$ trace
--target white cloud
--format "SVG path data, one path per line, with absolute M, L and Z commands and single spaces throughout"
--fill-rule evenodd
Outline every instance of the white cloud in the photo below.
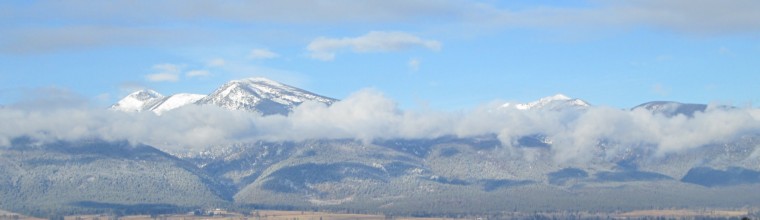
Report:
M 49 18 L 66 19 L 98 20 L 113 21 L 118 23 L 129 22 L 140 24 L 151 24 L 167 22 L 187 22 L 209 20 L 228 22 L 257 23 L 265 22 L 288 23 L 302 23 L 313 24 L 326 23 L 403 21 L 427 17 L 435 17 L 456 14 L 457 10 L 462 4 L 456 1 L 435 1 L 419 0 L 389 1 L 365 1 L 343 0 L 319 1 L 283 0 L 275 1 L 240 1 L 226 2 L 222 4 L 196 0 L 178 1 L 174 0 L 157 2 L 147 1 L 119 2 L 106 3 L 93 0 L 85 0 L 74 3 L 68 2 L 45 1 L 34 4 L 2 4 L 3 8 L 8 8 L 6 16 L 20 16 L 39 19 Z M 140 14 L 131 13 L 139 10 Z
M 395 32 L 373 31 L 362 36 L 351 38 L 332 38 L 320 37 L 312 41 L 307 47 L 310 58 L 328 61 L 333 60 L 337 52 L 347 48 L 355 52 L 361 53 L 374 52 L 384 52 L 405 50 L 417 47 L 425 48 L 435 51 L 439 51 L 442 47 L 440 42 L 433 40 L 426 40 L 411 34 L 403 32 Z
M 184 43 L 197 39 L 202 34 L 190 34 L 188 30 L 154 28 L 132 27 L 125 27 L 116 25 L 110 26 L 72 25 L 60 27 L 58 26 L 52 27 L 37 26 L 31 27 L 9 28 L 4 28 L 0 30 L 0 35 L 4 36 L 0 41 L 0 52 L 5 52 L 23 54 L 43 53 L 53 51 L 67 50 L 74 49 L 78 50 L 105 47 L 116 45 L 125 46 L 132 46 L 136 45 L 143 46 L 163 46 Z
M 153 73 L 155 74 L 150 74 L 146 75 L 146 79 L 149 81 L 154 82 L 175 82 L 179 80 L 179 75 L 174 73 Z
M 185 75 L 188 77 L 198 77 L 209 76 L 211 73 L 207 70 L 190 70 L 192 71 L 188 71 Z
M 430 27 L 431 23 L 440 27 L 453 27 L 454 31 L 462 31 L 461 27 L 476 27 L 467 30 L 480 30 L 485 27 L 508 28 L 542 28 L 571 30 L 575 32 L 599 29 L 619 28 L 625 30 L 638 27 L 651 28 L 688 34 L 709 35 L 759 34 L 760 27 L 759 1 L 749 0 L 716 1 L 712 0 L 675 0 L 591 1 L 581 6 L 556 6 L 541 4 L 523 6 L 519 9 L 512 9 L 485 2 L 469 1 L 431 1 L 419 0 L 397 1 L 356 1 L 346 0 L 324 1 L 300 1 L 296 0 L 228 2 L 224 4 L 213 4 L 203 1 L 172 1 L 150 2 L 146 1 L 108 2 L 86 0 L 73 3 L 66 1 L 44 1 L 33 4 L 20 4 L 0 2 L 0 8 L 6 9 L 0 15 L 0 20 L 20 22 L 0 30 L 0 51 L 14 53 L 37 53 L 68 49 L 96 48 L 117 45 L 164 46 L 168 44 L 209 43 L 204 39 L 217 39 L 231 33 L 217 26 L 194 25 L 190 28 L 166 27 L 167 23 L 197 23 L 196 21 L 212 20 L 230 24 L 299 24 L 331 26 L 349 23 L 398 24 L 422 28 Z M 314 58 L 328 60 L 335 53 L 313 53 Z
M 307 102 L 295 108 L 289 116 L 262 116 L 247 112 L 229 111 L 213 106 L 186 106 L 158 116 L 152 113 L 125 113 L 78 105 L 63 104 L 50 106 L 45 100 L 48 95 L 39 93 L 40 100 L 26 100 L 32 104 L 13 105 L 0 110 L 0 141 L 1 145 L 16 137 L 26 136 L 43 140 L 72 140 L 95 137 L 110 140 L 128 140 L 138 143 L 144 143 L 171 150 L 178 150 L 183 148 L 202 149 L 213 146 L 261 140 L 276 141 L 298 141 L 323 138 L 330 139 L 350 138 L 368 142 L 380 138 L 432 138 L 448 135 L 467 137 L 496 134 L 504 148 L 517 156 L 523 151 L 514 146 L 518 139 L 526 135 L 543 134 L 552 139 L 552 145 L 548 153 L 558 162 L 585 162 L 624 156 L 631 151 L 644 148 L 647 156 L 655 157 L 686 152 L 708 145 L 730 142 L 745 135 L 758 135 L 760 131 L 760 111 L 756 109 L 729 109 L 711 108 L 692 117 L 681 116 L 669 117 L 639 109 L 633 111 L 604 107 L 592 107 L 586 111 L 526 111 L 498 108 L 502 103 L 486 104 L 468 112 L 443 112 L 427 110 L 401 110 L 393 100 L 374 90 L 362 90 L 330 106 L 313 102 Z M 59 94 L 54 100 L 79 100 L 59 96 L 71 96 L 56 90 L 45 90 L 41 92 Z M 601 152 L 597 145 L 602 141 L 607 143 Z
M 152 69 L 158 72 L 146 75 L 146 80 L 153 82 L 175 82 L 179 80 L 180 70 L 180 66 L 173 64 L 164 63 L 166 64 L 158 64 L 153 66 Z
M 158 70 L 158 71 L 175 73 L 180 71 L 181 67 L 178 65 L 166 63 L 162 64 L 157 64 L 152 67 L 154 70 Z
M 279 54 L 273 52 L 267 49 L 254 49 L 249 53 L 248 58 L 251 59 L 270 59 L 279 57 Z
M 420 66 L 421 62 L 420 60 L 416 58 L 413 58 L 408 61 L 408 63 L 409 69 L 413 71 L 418 71 Z
M 209 61 L 208 60 L 207 66 L 210 67 L 221 67 L 225 65 L 226 65 L 226 60 L 225 60 L 221 58 L 216 58 Z
M 670 89 L 661 84 L 657 83 L 659 84 L 654 84 L 651 89 L 651 92 L 660 96 L 668 96 L 670 92 Z
M 528 7 L 521 10 L 511 10 L 485 5 L 479 9 L 473 10 L 472 22 L 483 23 L 491 22 L 509 27 L 550 28 L 570 28 L 577 31 L 579 27 L 590 28 L 615 28 L 652 27 L 665 30 L 698 35 L 715 34 L 760 33 L 760 13 L 756 13 L 756 9 L 760 7 L 760 2 L 751 0 L 723 1 L 699 0 L 673 0 L 669 1 L 647 0 L 637 0 L 633 1 L 593 1 L 589 6 L 580 7 L 540 6 Z
M 732 53 L 732 52 L 729 48 L 725 47 L 724 48 L 723 46 L 718 49 L 719 54 L 724 55 L 731 55 Z

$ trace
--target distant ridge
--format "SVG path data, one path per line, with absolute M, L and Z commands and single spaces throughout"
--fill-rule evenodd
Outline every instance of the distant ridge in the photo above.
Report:
M 707 109 L 707 105 L 703 104 L 692 104 L 684 103 L 669 101 L 653 101 L 651 102 L 647 102 L 631 108 L 631 110 L 644 109 L 651 112 L 665 115 L 670 117 L 675 116 L 680 114 L 691 117 L 697 112 L 703 112 Z

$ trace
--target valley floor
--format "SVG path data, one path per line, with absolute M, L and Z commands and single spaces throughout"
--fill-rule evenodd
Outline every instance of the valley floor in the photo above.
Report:
M 252 212 L 250 216 L 245 216 L 239 213 L 227 212 L 224 214 L 214 216 L 176 215 L 164 215 L 152 217 L 148 215 L 135 215 L 118 217 L 122 220 L 198 220 L 202 219 L 207 220 L 291 220 L 295 219 L 302 220 L 382 220 L 386 219 L 409 220 L 484 219 L 488 219 L 487 217 L 449 218 L 427 218 L 405 217 L 394 217 L 381 215 L 361 214 L 351 214 L 320 212 L 298 211 L 260 210 Z M 640 210 L 618 213 L 557 212 L 555 213 L 514 213 L 496 217 L 501 218 L 530 219 L 535 218 L 562 219 L 571 217 L 578 219 L 643 219 L 655 217 L 660 217 L 680 219 L 700 219 L 704 218 L 715 219 L 739 219 L 743 217 L 749 217 L 756 220 L 758 216 L 751 216 L 750 212 L 746 210 L 697 210 L 675 209 L 673 210 Z M 64 220 L 109 220 L 114 218 L 111 216 L 103 215 L 74 215 L 64 217 Z M 42 220 L 44 219 L 25 216 L 0 210 L 0 220 Z
M 357 214 L 330 213 L 324 212 L 290 211 L 266 210 L 254 211 L 251 216 L 244 216 L 238 213 L 229 213 L 221 215 L 211 216 L 179 215 L 164 215 L 153 217 L 146 215 L 123 216 L 118 219 L 123 220 L 153 220 L 157 219 L 166 220 L 227 220 L 259 220 L 291 220 L 295 219 L 302 220 L 380 220 L 388 219 L 407 220 L 436 220 L 455 219 L 453 218 L 421 218 L 407 217 L 387 218 L 383 215 Z M 66 216 L 64 220 L 109 220 L 111 216 L 101 215 L 82 215 L 78 216 Z M 23 219 L 38 220 L 34 218 L 21 218 Z

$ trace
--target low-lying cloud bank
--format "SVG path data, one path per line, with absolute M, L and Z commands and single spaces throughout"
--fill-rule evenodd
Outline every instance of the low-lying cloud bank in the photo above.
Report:
M 305 103 L 296 108 L 289 116 L 261 116 L 247 112 L 230 111 L 213 106 L 186 106 L 158 116 L 152 113 L 127 113 L 97 108 L 77 106 L 47 107 L 11 106 L 0 109 L 0 146 L 9 146 L 12 139 L 25 136 L 44 141 L 57 140 L 75 140 L 85 138 L 96 138 L 108 140 L 128 140 L 135 143 L 145 143 L 171 151 L 200 150 L 213 146 L 261 140 L 272 141 L 297 141 L 313 139 L 337 139 L 350 138 L 368 142 L 374 139 L 405 138 L 432 138 L 448 135 L 466 137 L 496 134 L 506 149 L 514 147 L 518 139 L 527 135 L 541 134 L 551 138 L 554 157 L 561 161 L 590 159 L 598 143 L 603 140 L 619 146 L 607 152 L 621 151 L 628 147 L 643 146 L 654 147 L 656 156 L 682 152 L 708 144 L 727 142 L 748 134 L 760 134 L 760 109 L 734 109 L 712 108 L 689 117 L 681 115 L 670 117 L 641 110 L 630 111 L 605 107 L 593 107 L 585 111 L 525 111 L 503 108 L 497 103 L 483 105 L 471 110 L 459 112 L 444 112 L 428 110 L 400 110 L 395 102 L 372 90 L 362 90 L 331 106 L 327 106 L 320 103 Z

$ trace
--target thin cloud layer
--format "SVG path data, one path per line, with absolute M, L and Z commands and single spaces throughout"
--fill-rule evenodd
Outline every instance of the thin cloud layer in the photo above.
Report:
M 152 69 L 157 72 L 149 74 L 144 77 L 149 81 L 154 82 L 175 82 L 179 80 L 180 74 L 180 66 L 173 64 L 164 63 L 166 64 L 158 64 L 153 66 Z
M 436 20 L 447 23 L 499 21 L 503 24 L 530 27 L 550 25 L 555 26 L 589 25 L 608 27 L 613 26 L 645 25 L 692 32 L 755 32 L 760 30 L 760 16 L 756 11 L 760 6 L 760 2 L 749 0 L 717 1 L 705 0 L 673 0 L 669 1 L 647 0 L 619 1 L 589 1 L 576 5 L 551 6 L 538 4 L 524 6 L 517 10 L 507 4 L 503 5 L 474 1 L 428 1 L 418 0 L 396 1 L 352 1 L 348 0 L 326 1 L 301 1 L 293 0 L 271 1 L 226 1 L 212 2 L 196 0 L 186 1 L 147 1 L 107 2 L 87 0 L 74 2 L 48 1 L 39 1 L 29 4 L 4 3 L 2 8 L 6 8 L 3 18 L 35 22 L 51 19 L 68 21 L 72 23 L 111 23 L 151 25 L 166 22 L 181 22 L 214 21 L 238 23 L 285 23 L 326 24 L 366 22 L 387 23 Z
M 288 116 L 262 116 L 247 112 L 229 111 L 213 106 L 186 106 L 158 116 L 151 113 L 128 113 L 77 106 L 65 106 L 53 108 L 29 105 L 23 108 L 12 106 L 0 109 L 0 121 L 7 122 L 0 125 L 0 145 L 7 146 L 13 138 L 26 136 L 41 140 L 75 140 L 85 138 L 99 138 L 107 140 L 129 140 L 135 143 L 144 143 L 175 152 L 204 150 L 208 147 L 261 140 L 274 141 L 298 141 L 314 139 L 356 139 L 368 143 L 376 139 L 409 138 L 433 138 L 448 135 L 471 137 L 486 135 L 497 135 L 504 148 L 519 154 L 518 140 L 527 135 L 543 134 L 551 139 L 553 157 L 560 162 L 580 162 L 616 156 L 632 148 L 643 147 L 653 147 L 653 156 L 662 156 L 684 152 L 706 145 L 730 142 L 746 135 L 754 135 L 760 133 L 760 111 L 753 109 L 732 109 L 710 108 L 705 113 L 697 113 L 692 117 L 682 116 L 668 117 L 643 110 L 630 111 L 603 107 L 593 107 L 585 111 L 524 111 L 502 108 L 497 104 L 488 104 L 466 112 L 415 111 L 399 109 L 394 101 L 373 90 L 362 90 L 331 106 L 308 102 L 299 106 Z M 608 148 L 601 154 L 596 147 L 603 141 L 608 143 Z
M 537 7 L 531 7 L 520 10 L 513 10 L 489 6 L 481 7 L 482 13 L 473 17 L 473 21 L 490 22 L 497 26 L 537 28 L 576 28 L 581 27 L 595 29 L 617 28 L 626 29 L 639 27 L 654 28 L 681 33 L 703 35 L 722 35 L 752 33 L 757 34 L 760 30 L 760 14 L 755 12 L 760 8 L 760 2 L 749 0 L 728 1 L 692 0 L 659 1 L 655 0 L 636 0 L 634 1 L 591 1 L 586 6 L 564 7 L 551 6 Z
M 329 1 L 301 1 L 295 0 L 263 1 L 259 0 L 249 1 L 220 1 L 186 0 L 152 1 L 106 2 L 90 0 L 73 2 L 47 1 L 39 1 L 29 4 L 5 4 L 9 9 L 5 15 L 33 20 L 47 19 L 51 17 L 76 21 L 103 21 L 119 23 L 153 24 L 163 22 L 192 22 L 212 20 L 216 21 L 250 23 L 265 22 L 288 23 L 329 23 L 403 21 L 417 18 L 434 17 L 444 17 L 456 12 L 456 8 L 463 3 L 458 1 L 392 0 L 380 1 L 376 0 L 370 1 L 337 0 Z M 142 13 L 132 13 L 138 10 Z
M 344 49 L 349 49 L 354 52 L 362 53 L 375 52 L 382 52 L 397 51 L 409 49 L 416 47 L 425 48 L 434 51 L 439 51 L 442 47 L 440 42 L 433 40 L 426 40 L 411 34 L 403 32 L 394 32 L 372 31 L 362 36 L 351 38 L 331 38 L 321 37 L 314 40 L 307 46 L 310 58 L 327 61 L 333 60 L 337 52 Z
M 267 49 L 254 49 L 249 53 L 248 58 L 251 59 L 270 59 L 279 57 L 279 54 L 278 54 Z
M 619 29 L 624 30 L 643 28 L 650 30 L 655 29 L 692 35 L 757 35 L 760 31 L 760 2 L 751 0 L 716 1 L 706 0 L 678 0 L 590 1 L 577 5 L 556 6 L 537 4 L 518 8 L 488 2 L 466 1 L 425 1 L 421 0 L 399 1 L 298 1 L 294 0 L 272 1 L 146 1 L 108 2 L 87 0 L 83 1 L 36 1 L 32 3 L 0 2 L 0 19 L 15 22 L 1 29 L 0 52 L 27 54 L 32 53 L 42 53 L 66 49 L 96 48 L 100 47 L 146 45 L 160 46 L 168 44 L 182 45 L 214 42 L 208 40 L 239 32 L 224 33 L 225 28 L 209 24 L 254 25 L 258 24 L 323 25 L 327 27 L 364 23 L 374 29 L 393 25 L 424 30 L 431 27 L 459 32 L 458 28 L 471 31 L 486 27 L 498 29 L 530 28 L 570 30 L 574 32 L 593 30 Z M 314 55 L 326 60 L 330 53 Z M 191 29 L 175 24 L 193 24 Z
M 207 70 L 191 70 L 186 73 L 185 76 L 190 78 L 195 77 L 203 77 L 211 75 L 211 73 Z

